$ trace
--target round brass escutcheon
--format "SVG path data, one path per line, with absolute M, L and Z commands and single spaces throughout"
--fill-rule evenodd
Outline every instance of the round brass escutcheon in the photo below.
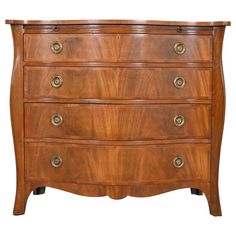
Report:
M 51 165 L 56 168 L 57 168 L 61 166 L 63 161 L 62 162 L 62 158 L 59 156 L 53 156 L 51 160 Z
M 174 167 L 179 168 L 183 167 L 184 165 L 184 161 L 183 157 L 179 156 L 178 156 L 174 158 L 172 164 L 173 162 Z
M 174 48 L 175 53 L 179 55 L 181 55 L 185 53 L 186 49 L 184 43 L 178 42 L 179 43 L 175 43 Z
M 51 119 L 51 123 L 55 126 L 58 126 L 62 124 L 63 123 L 63 119 L 61 115 L 57 114 L 56 114 L 54 115 L 53 115 Z
M 60 76 L 54 76 L 51 81 L 51 83 L 52 87 L 57 88 L 61 87 L 63 83 L 63 78 Z
M 180 115 L 176 115 L 174 118 L 174 122 L 175 126 L 176 126 L 180 127 L 184 125 L 185 121 L 184 116 Z
M 185 87 L 186 82 L 184 78 L 183 77 L 179 77 L 179 76 L 175 78 L 173 82 L 175 87 L 180 89 L 181 88 Z
M 51 50 L 54 54 L 58 54 L 62 52 L 63 48 L 62 44 L 59 42 L 53 42 L 51 45 Z

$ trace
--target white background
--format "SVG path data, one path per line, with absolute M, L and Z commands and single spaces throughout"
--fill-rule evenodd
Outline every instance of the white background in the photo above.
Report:
M 236 235 L 236 221 L 235 217 L 236 209 L 236 152 L 235 148 L 236 118 L 236 81 L 235 77 L 236 59 L 236 30 L 234 24 L 236 17 L 236 9 L 233 5 L 234 0 L 198 0 L 194 1 L 188 0 L 163 1 L 153 0 L 137 1 L 121 0 L 114 1 L 110 0 L 97 1 L 93 0 L 39 1 L 13 0 L 0 0 L 0 7 L 0 135 L 0 236 L 17 235 L 69 235 L 101 235 L 105 236 L 138 235 L 193 235 Z M 9 113 L 9 94 L 13 55 L 13 48 L 10 27 L 4 23 L 4 19 L 35 19 L 39 20 L 52 19 L 128 19 L 179 20 L 190 21 L 231 20 L 233 25 L 226 29 L 224 45 L 223 58 L 227 95 L 227 104 L 225 128 L 221 155 L 220 176 L 220 188 L 223 217 L 214 217 L 209 214 L 206 198 L 191 195 L 189 189 L 179 190 L 147 198 L 136 198 L 128 197 L 122 200 L 114 201 L 107 197 L 95 198 L 84 197 L 54 189 L 47 188 L 46 194 L 38 196 L 30 195 L 25 216 L 12 216 L 15 193 L 15 164 Z

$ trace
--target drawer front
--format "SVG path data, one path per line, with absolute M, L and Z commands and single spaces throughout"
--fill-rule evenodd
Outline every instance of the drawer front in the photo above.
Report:
M 153 68 L 114 68 L 92 67 L 25 67 L 24 72 L 24 92 L 26 98 L 36 98 L 83 99 L 170 99 L 207 99 L 211 98 L 211 93 L 212 81 L 211 79 L 212 73 L 211 69 L 177 69 L 165 68 L 161 69 Z
M 72 144 L 47 144 L 29 143 L 25 145 L 26 161 L 26 176 L 27 180 L 34 180 L 57 181 L 81 183 L 87 183 L 122 184 L 143 183 L 163 181 L 181 181 L 196 180 L 209 181 L 210 163 L 210 145 L 206 144 L 180 144 L 167 145 L 125 146 L 87 146 Z M 179 168 L 175 167 L 173 163 L 176 157 L 180 157 L 183 162 L 183 166 Z
M 44 138 L 42 137 L 55 138 L 87 139 L 110 140 L 141 140 L 160 139 L 183 138 L 210 138 L 210 105 L 160 105 L 105 105 L 83 104 L 44 104 L 40 103 L 34 104 L 29 103 L 25 105 L 25 137 Z
M 212 38 L 208 35 L 166 35 L 144 34 L 24 34 L 24 57 L 25 61 L 44 62 L 44 63 L 57 62 L 198 62 L 203 61 L 208 62 L 212 61 Z

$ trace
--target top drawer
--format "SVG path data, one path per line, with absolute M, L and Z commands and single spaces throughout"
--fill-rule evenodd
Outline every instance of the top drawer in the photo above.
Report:
M 210 62 L 212 59 L 212 38 L 208 35 L 166 35 L 144 34 L 24 34 L 24 57 L 25 61 L 40 62 L 46 63 L 55 62 L 163 62 Z

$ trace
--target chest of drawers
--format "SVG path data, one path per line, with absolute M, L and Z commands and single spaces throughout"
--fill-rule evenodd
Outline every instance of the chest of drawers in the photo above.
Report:
M 44 193 L 45 186 L 56 188 L 86 196 L 109 196 L 114 199 L 120 199 L 129 196 L 144 197 L 182 188 L 191 188 L 191 192 L 199 195 L 204 192 L 208 201 L 211 215 L 221 215 L 218 185 L 218 174 L 221 142 L 224 122 L 225 96 L 221 56 L 224 31 L 229 22 L 198 22 L 126 21 L 26 21 L 8 20 L 7 24 L 11 24 L 14 42 L 14 64 L 11 88 L 11 116 L 17 168 L 17 187 L 14 211 L 16 215 L 24 213 L 27 199 L 32 190 L 36 194 Z

